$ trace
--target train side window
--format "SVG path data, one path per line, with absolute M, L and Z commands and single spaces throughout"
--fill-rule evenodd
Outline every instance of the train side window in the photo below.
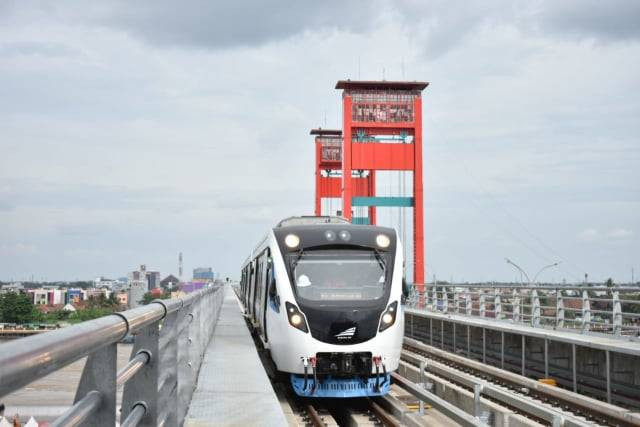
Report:
M 271 257 L 269 257 L 267 262 L 268 270 L 267 268 L 268 286 L 268 291 L 269 303 L 272 308 L 277 312 L 279 312 L 280 300 L 279 296 L 277 293 L 277 287 L 273 264 Z

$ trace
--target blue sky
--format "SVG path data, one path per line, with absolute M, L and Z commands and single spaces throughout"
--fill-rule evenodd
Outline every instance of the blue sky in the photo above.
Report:
M 352 2 L 190 2 L 146 1 L 62 2 L 8 1 L 0 6 L 0 280 L 35 278 L 48 280 L 119 276 L 143 263 L 166 274 L 176 272 L 178 251 L 184 252 L 185 267 L 212 266 L 224 275 L 236 276 L 241 262 L 262 233 L 284 216 L 313 213 L 313 146 L 307 130 L 318 125 L 338 126 L 341 107 L 334 81 L 345 78 L 430 81 L 424 96 L 425 223 L 427 275 L 456 280 L 514 280 L 517 274 L 503 259 L 508 256 L 531 273 L 549 262 L 562 261 L 560 268 L 547 271 L 542 279 L 580 281 L 586 271 L 593 280 L 629 281 L 632 267 L 640 277 L 640 39 L 640 4 L 632 1 L 494 2 L 392 1 Z

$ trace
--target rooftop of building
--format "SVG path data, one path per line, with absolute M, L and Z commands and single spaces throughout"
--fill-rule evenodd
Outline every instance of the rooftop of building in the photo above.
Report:
M 318 128 L 314 129 L 310 129 L 310 135 L 327 136 L 341 136 L 342 134 L 342 130 L 340 129 L 329 129 Z
M 424 90 L 429 84 L 428 82 L 408 81 L 359 81 L 346 79 L 348 80 L 339 80 L 336 84 L 335 89 L 343 89 L 347 90 L 351 89 L 368 90 Z

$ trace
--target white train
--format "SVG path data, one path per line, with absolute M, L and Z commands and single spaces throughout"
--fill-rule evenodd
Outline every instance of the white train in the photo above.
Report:
M 290 374 L 292 387 L 298 395 L 320 397 L 350 397 L 383 395 L 389 390 L 391 372 L 398 368 L 404 331 L 404 306 L 403 253 L 395 230 L 390 228 L 350 224 L 344 219 L 333 217 L 295 217 L 282 221 L 263 238 L 242 266 L 240 296 L 247 316 L 279 371 Z

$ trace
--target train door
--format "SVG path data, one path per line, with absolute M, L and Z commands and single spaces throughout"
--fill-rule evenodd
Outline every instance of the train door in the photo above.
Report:
M 267 326 L 267 313 L 269 302 L 269 287 L 271 282 L 271 278 L 273 274 L 273 265 L 270 254 L 270 250 L 268 247 L 265 253 L 265 266 L 266 266 L 264 282 L 264 302 L 262 306 L 263 315 L 262 316 L 263 322 L 262 320 L 263 329 L 262 327 L 263 338 L 266 343 L 268 341 Z
M 248 287 L 248 276 L 250 267 L 248 265 L 244 267 L 243 274 L 242 295 L 242 302 L 246 313 L 247 307 L 247 303 L 248 297 L 247 299 Z
M 253 302 L 255 294 L 255 279 L 256 273 L 255 260 L 252 260 L 250 264 L 249 263 L 250 270 L 248 288 L 248 293 L 247 291 L 248 298 L 246 306 L 247 308 L 247 312 L 250 317 L 253 317 Z
M 259 294 L 260 290 L 259 288 L 261 273 L 261 266 L 259 262 L 259 257 L 257 257 L 254 262 L 255 264 L 253 281 L 252 285 L 253 289 L 251 305 L 252 307 L 252 322 L 254 326 L 257 324 L 258 317 L 257 316 L 257 309 L 259 298 Z
M 266 250 L 261 253 L 258 259 L 259 265 L 259 269 L 256 304 L 255 310 L 256 314 L 256 322 L 258 325 L 258 331 L 261 337 L 266 340 L 265 320 L 267 296 L 267 279 L 268 257 L 268 251 Z
M 245 271 L 244 267 L 241 271 L 240 290 L 240 297 L 244 307 L 244 291 L 245 291 L 244 287 L 245 279 Z
M 250 272 L 250 264 L 246 264 L 248 265 L 245 267 L 244 278 L 244 282 L 243 301 L 243 305 L 245 308 L 245 312 L 249 311 L 248 310 L 248 299 L 249 285 L 248 287 Z

